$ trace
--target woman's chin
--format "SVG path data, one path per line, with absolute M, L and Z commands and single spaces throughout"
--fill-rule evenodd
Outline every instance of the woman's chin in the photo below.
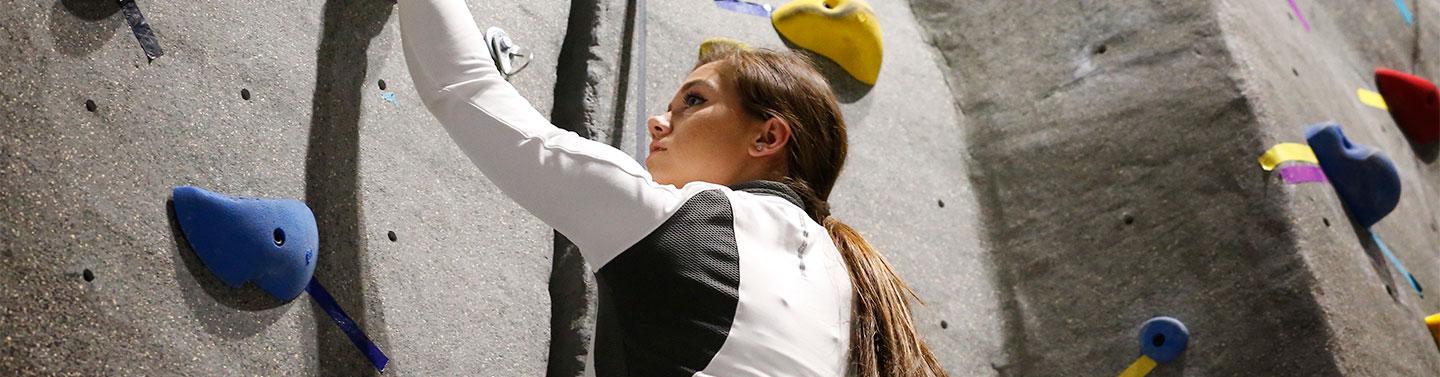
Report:
M 646 159 L 644 163 L 646 169 L 650 174 L 654 181 L 661 184 L 670 184 L 672 180 L 667 170 L 662 163 L 652 156 Z
M 653 167 L 653 165 L 647 165 L 647 170 L 650 172 L 652 180 L 657 183 L 663 185 L 672 183 L 672 181 L 668 175 L 664 174 L 663 170 L 658 170 Z

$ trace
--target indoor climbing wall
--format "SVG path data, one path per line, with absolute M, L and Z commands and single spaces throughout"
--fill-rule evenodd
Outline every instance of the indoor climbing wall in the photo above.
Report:
M 1412 143 L 1374 97 L 1376 68 L 1391 68 L 1435 81 L 1440 73 L 1440 11 L 1433 2 L 1264 0 L 1062 2 L 870 0 L 883 33 L 884 59 L 875 86 L 859 82 L 831 60 L 816 59 L 841 100 L 851 137 L 850 158 L 832 197 L 834 215 L 852 225 L 885 254 L 926 303 L 916 306 L 916 325 L 952 376 L 1188 375 L 1214 376 L 1429 375 L 1440 373 L 1440 355 L 1421 318 L 1439 311 L 1440 173 L 1435 144 Z M 591 375 L 614 357 L 594 352 L 595 322 L 612 309 L 597 306 L 598 289 L 574 246 L 510 201 L 473 167 L 418 101 L 401 51 L 396 11 L 389 1 L 289 1 L 57 0 L 17 3 L 0 17 L 0 196 L 0 375 L 365 375 L 375 369 L 309 295 L 279 303 L 254 286 L 230 289 L 208 270 L 180 234 L 170 190 L 187 184 L 230 195 L 301 200 L 314 212 L 321 242 L 315 276 L 387 357 L 386 375 Z M 796 49 L 753 4 L 727 0 L 468 1 L 478 25 L 503 27 L 530 55 L 531 63 L 509 80 L 558 126 L 634 154 L 645 116 L 662 112 L 708 37 L 728 37 L 761 48 Z M 1355 220 L 1336 188 L 1348 175 L 1300 156 L 1269 171 L 1256 160 L 1279 144 L 1307 152 L 1307 126 L 1329 122 L 1392 161 L 1402 189 L 1395 209 L 1370 227 Z M 1286 175 L 1309 167 L 1308 180 Z
M 301 200 L 314 211 L 321 241 L 315 276 L 388 358 L 387 375 L 584 375 L 607 355 L 591 355 L 596 287 L 569 244 L 509 200 L 469 163 L 422 106 L 409 81 L 393 7 L 388 1 L 126 1 L 58 0 L 17 4 L 0 17 L 0 120 L 0 369 L 4 374 L 161 375 L 359 375 L 375 372 L 371 365 L 307 293 L 290 302 L 278 302 L 254 286 L 231 289 L 210 273 L 181 235 L 170 199 L 172 187 L 188 185 L 230 195 Z M 851 132 L 851 157 L 833 198 L 835 215 L 850 223 L 886 254 L 926 302 L 916 310 L 920 329 L 955 375 L 986 375 L 1001 350 L 998 303 L 967 171 L 963 128 L 937 58 L 903 0 L 871 2 L 884 31 L 885 57 L 877 85 L 862 85 L 826 61 L 825 69 L 841 96 Z M 722 35 L 758 46 L 787 49 L 766 18 L 723 10 L 709 1 L 470 1 L 478 25 L 503 27 L 532 57 L 531 64 L 510 81 L 557 125 L 633 153 L 638 122 L 662 109 L 693 63 L 700 41 Z M 127 16 L 144 16 L 154 43 L 144 50 Z

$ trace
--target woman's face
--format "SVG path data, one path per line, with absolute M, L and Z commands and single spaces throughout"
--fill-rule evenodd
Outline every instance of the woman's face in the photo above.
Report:
M 668 105 L 666 113 L 650 117 L 647 124 L 652 142 L 645 163 L 656 182 L 680 187 L 690 182 L 701 181 L 728 185 L 751 179 L 760 179 L 757 159 L 762 160 L 773 153 L 767 153 L 763 136 L 766 122 L 747 115 L 732 83 L 718 61 L 699 66 L 690 73 Z

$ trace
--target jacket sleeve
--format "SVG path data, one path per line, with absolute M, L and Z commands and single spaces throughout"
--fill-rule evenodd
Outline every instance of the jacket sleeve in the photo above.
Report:
M 463 0 L 400 0 L 399 14 L 402 43 L 409 71 L 422 102 L 479 170 L 519 205 L 575 242 L 595 271 L 659 226 L 683 203 L 688 191 L 656 183 L 645 169 L 621 151 L 553 126 L 499 74 L 490 56 L 484 38 Z

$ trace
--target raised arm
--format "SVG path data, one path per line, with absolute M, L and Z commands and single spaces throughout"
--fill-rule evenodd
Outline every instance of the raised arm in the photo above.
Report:
M 463 0 L 400 0 L 399 9 L 402 43 L 409 70 L 421 99 L 467 156 L 495 185 L 524 208 L 575 242 L 593 268 L 597 269 L 656 228 L 681 204 L 686 194 L 672 186 L 656 184 L 646 170 L 621 151 L 553 126 L 497 72 L 482 35 Z

